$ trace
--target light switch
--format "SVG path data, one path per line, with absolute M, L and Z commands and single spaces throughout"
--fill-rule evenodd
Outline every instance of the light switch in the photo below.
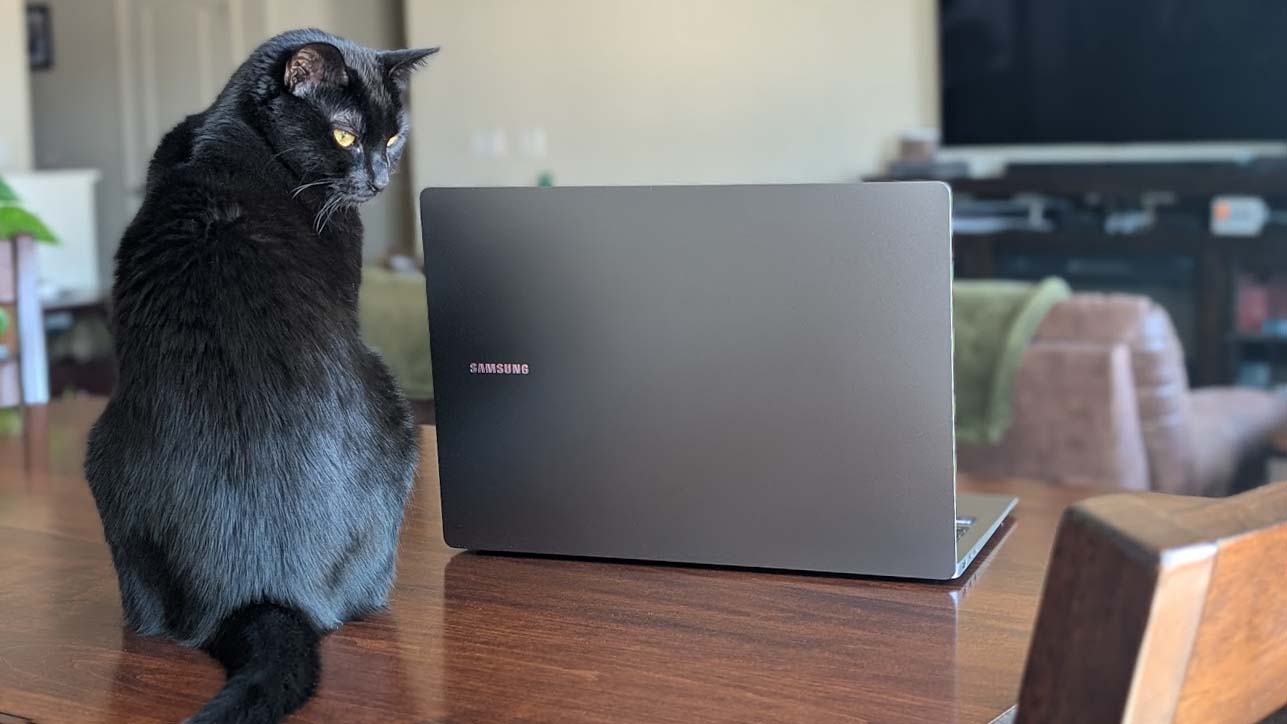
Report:
M 508 155 L 508 137 L 506 131 L 502 128 L 491 128 L 487 129 L 476 129 L 471 132 L 470 141 L 471 154 L 476 157 L 493 159 L 502 158 Z
M 508 155 L 509 151 L 508 135 L 504 129 L 496 128 L 490 131 L 492 155 L 495 158 L 502 158 Z
M 542 127 L 525 128 L 519 132 L 519 151 L 525 157 L 537 159 L 546 158 L 548 151 L 547 131 Z

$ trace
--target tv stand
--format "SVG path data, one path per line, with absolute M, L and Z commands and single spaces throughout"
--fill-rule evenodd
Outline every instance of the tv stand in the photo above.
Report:
M 1011 227 L 968 234 L 967 227 L 987 229 L 977 216 L 958 220 L 954 242 L 957 277 L 1036 279 L 1050 274 L 1065 277 L 1074 289 L 1139 293 L 1152 297 L 1170 311 L 1185 349 L 1191 379 L 1197 385 L 1252 383 L 1264 386 L 1287 385 L 1287 225 L 1269 224 L 1258 237 L 1213 236 L 1209 226 L 1212 198 L 1230 194 L 1259 196 L 1275 209 L 1287 209 L 1287 158 L 1272 157 L 1248 161 L 1067 164 L 1015 164 L 998 178 L 950 180 L 960 213 L 970 213 L 971 204 L 1018 202 Z M 1262 279 L 1282 308 L 1270 310 L 1266 331 L 1248 329 L 1248 315 L 1240 315 L 1237 300 L 1241 283 Z M 1040 199 L 1045 205 L 1040 223 L 1025 224 L 1023 199 Z

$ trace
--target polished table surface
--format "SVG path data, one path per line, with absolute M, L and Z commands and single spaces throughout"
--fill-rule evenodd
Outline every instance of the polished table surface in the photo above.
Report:
M 944 584 L 696 567 L 459 553 L 441 541 L 433 428 L 424 428 L 424 465 L 404 527 L 397 584 L 389 611 L 339 629 L 322 643 L 323 678 L 319 693 L 291 722 L 866 722 L 987 722 L 1014 702 L 1059 512 L 1090 492 L 1021 481 L 962 481 L 964 489 L 1015 494 L 1021 498 L 1016 512 L 961 581 Z M 81 467 L 85 434 L 103 403 L 80 398 L 30 410 L 23 436 L 0 437 L 0 722 L 176 722 L 190 714 L 222 685 L 222 670 L 202 653 L 123 631 L 114 575 Z

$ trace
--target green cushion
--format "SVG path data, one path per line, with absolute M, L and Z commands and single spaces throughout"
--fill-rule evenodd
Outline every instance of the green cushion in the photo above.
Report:
M 958 281 L 953 286 L 954 322 L 954 371 L 957 439 L 965 442 L 994 443 L 1000 440 L 1009 426 L 1012 416 L 1014 382 L 1024 353 L 1038 326 L 1054 304 L 1070 295 L 1068 285 L 1060 279 L 1050 278 L 1035 284 L 1005 281 Z
M 427 305 L 424 276 L 416 274 L 401 274 L 377 268 L 363 268 L 359 302 L 359 318 L 361 333 L 365 342 L 381 355 L 409 399 L 424 400 L 434 398 L 430 356 Z

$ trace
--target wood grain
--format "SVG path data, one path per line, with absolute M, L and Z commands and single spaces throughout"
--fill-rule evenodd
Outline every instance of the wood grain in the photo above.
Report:
M 1227 499 L 1215 500 L 1143 493 L 1105 496 L 1077 503 L 1063 515 L 1026 668 L 1016 721 L 1054 724 L 1090 721 L 1127 723 L 1172 722 L 1179 724 L 1254 724 L 1287 705 L 1287 590 L 1280 582 L 1282 561 L 1287 559 L 1287 483 L 1280 483 Z
M 1287 704 L 1287 590 L 1282 581 L 1283 562 L 1287 560 L 1287 485 L 1282 483 L 1235 497 L 1203 511 L 1200 507 L 1187 511 L 1187 521 L 1202 535 L 1216 541 L 1218 546 L 1205 599 L 1201 624 L 1193 648 L 1175 720 L 1180 723 L 1256 721 Z
M 457 553 L 441 542 L 433 428 L 425 428 L 425 460 L 405 525 L 396 590 L 389 611 L 342 628 L 323 642 L 323 681 L 318 696 L 290 720 L 302 722 L 987 722 L 1014 703 L 1057 517 L 1066 506 L 1092 492 L 1020 482 L 968 482 L 967 489 L 1020 495 L 1018 511 L 962 583 L 939 584 L 709 568 Z M 123 632 L 114 575 L 80 468 L 85 434 L 102 402 L 80 398 L 34 409 L 25 438 L 0 438 L 0 713 L 39 722 L 174 722 L 191 713 L 221 685 L 221 671 L 204 654 Z

